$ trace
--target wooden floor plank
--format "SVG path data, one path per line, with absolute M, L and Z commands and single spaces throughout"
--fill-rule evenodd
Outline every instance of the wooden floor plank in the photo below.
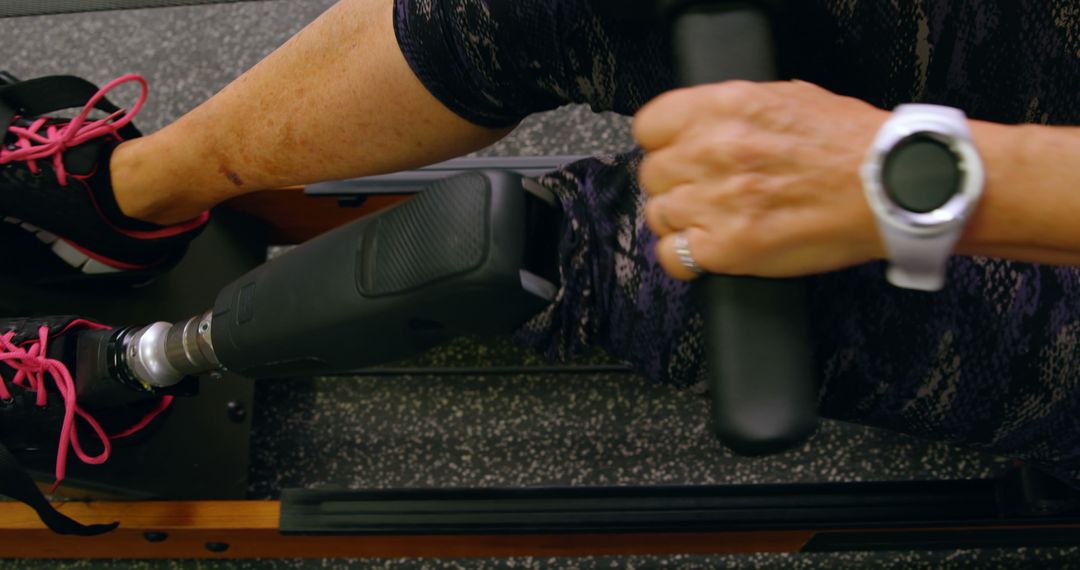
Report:
M 563 556 L 698 553 L 724 553 L 796 550 L 812 536 L 806 531 L 655 534 L 480 535 L 429 536 L 283 536 L 278 533 L 279 503 L 275 501 L 197 501 L 187 502 L 143 501 L 135 502 L 70 502 L 58 504 L 60 510 L 84 523 L 105 523 L 117 520 L 122 524 L 118 530 L 96 537 L 59 537 L 44 528 L 30 509 L 18 503 L 0 503 L 0 557 L 35 558 L 339 558 L 402 557 Z
M 84 523 L 121 522 L 120 529 L 97 537 L 58 536 L 45 529 L 28 507 L 15 502 L 0 502 L 0 558 L 89 558 L 93 559 L 236 558 L 338 558 L 465 557 L 721 554 L 768 552 L 797 552 L 820 531 L 816 530 L 732 531 L 722 532 L 516 535 L 330 536 L 284 536 L 279 533 L 280 502 L 274 501 L 135 501 L 127 502 L 57 502 L 58 509 Z M 1013 530 L 1020 527 L 1004 525 L 969 527 L 848 529 L 863 532 L 886 533 L 939 532 L 994 529 Z M 1022 528 L 1080 528 L 1080 523 L 1038 525 L 1024 524 Z

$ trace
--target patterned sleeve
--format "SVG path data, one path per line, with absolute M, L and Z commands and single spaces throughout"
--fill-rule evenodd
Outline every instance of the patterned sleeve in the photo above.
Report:
M 413 71 L 432 94 L 454 112 L 473 123 L 488 127 L 509 127 L 530 114 L 570 103 L 588 103 L 595 111 L 635 112 L 641 105 L 673 84 L 666 39 L 653 22 L 616 17 L 608 12 L 598 13 L 591 2 L 576 0 L 396 0 L 395 31 L 400 48 Z

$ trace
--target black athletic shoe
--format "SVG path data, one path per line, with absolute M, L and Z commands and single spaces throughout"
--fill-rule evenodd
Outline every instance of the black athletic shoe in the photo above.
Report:
M 50 450 L 56 452 L 54 490 L 64 478 L 69 454 L 88 464 L 102 464 L 110 457 L 113 441 L 142 431 L 171 406 L 172 398 L 130 388 L 110 378 L 74 378 L 73 373 L 78 333 L 110 328 L 85 319 L 70 316 L 36 318 L 0 319 L 0 493 L 22 501 L 36 509 L 44 522 L 55 531 L 66 534 L 95 534 L 109 530 L 116 525 L 83 526 L 55 512 L 15 458 L 23 452 Z M 94 404 L 80 403 L 88 395 L 92 395 Z
M 205 227 L 208 213 L 184 223 L 164 228 L 125 217 L 113 198 L 109 165 L 112 152 L 120 142 L 142 135 L 130 122 L 143 105 L 149 90 L 143 77 L 126 74 L 100 89 L 85 80 L 68 76 L 47 77 L 25 81 L 15 81 L 7 75 L 0 75 L 0 127 L 5 129 L 0 155 L 0 220 L 0 238 L 10 244 L 44 253 L 34 257 L 33 268 L 19 262 L 15 268 L 39 282 L 121 274 L 145 281 L 176 263 L 183 255 L 190 241 Z M 121 110 L 104 98 L 115 86 L 134 81 L 141 87 L 141 95 L 130 111 Z M 57 118 L 56 112 L 70 108 L 82 108 L 73 118 Z M 101 118 L 91 118 L 91 113 L 106 115 Z

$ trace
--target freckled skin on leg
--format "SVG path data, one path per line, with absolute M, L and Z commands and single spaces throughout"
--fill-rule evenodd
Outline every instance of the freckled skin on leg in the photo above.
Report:
M 393 27 L 393 2 L 389 0 L 343 0 L 230 85 L 176 122 L 151 135 L 121 144 L 112 157 L 112 175 L 117 202 L 124 213 L 140 219 L 165 224 L 186 220 L 232 196 L 260 190 L 409 169 L 461 155 L 491 144 L 511 130 L 479 127 L 455 115 L 430 94 L 413 73 L 397 45 Z

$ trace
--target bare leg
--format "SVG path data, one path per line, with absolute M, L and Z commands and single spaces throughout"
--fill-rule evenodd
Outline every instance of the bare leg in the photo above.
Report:
M 456 156 L 487 146 L 510 131 L 476 126 L 445 108 L 416 78 L 398 47 L 393 28 L 392 0 L 342 0 L 292 39 L 215 96 L 169 126 L 149 136 L 125 142 L 114 152 L 111 165 L 115 197 L 124 214 L 164 225 L 188 219 L 229 197 L 254 191 L 324 180 L 402 170 Z

